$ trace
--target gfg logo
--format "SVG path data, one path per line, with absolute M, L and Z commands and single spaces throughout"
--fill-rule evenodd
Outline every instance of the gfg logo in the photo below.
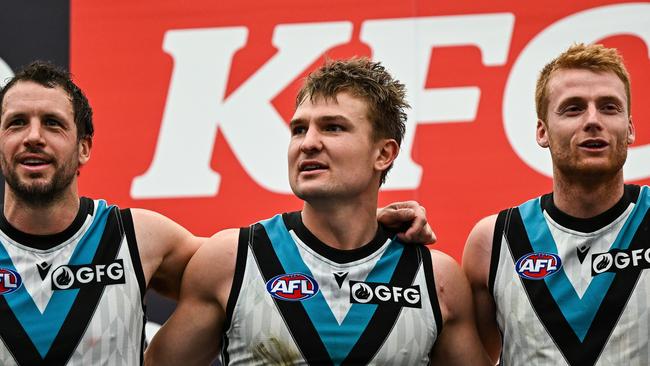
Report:
M 602 253 L 596 253 L 592 255 L 592 276 L 595 276 L 599 274 L 609 272 L 614 273 L 626 270 L 638 269 L 637 270 L 650 268 L 650 248 L 645 249 L 623 250 L 614 250 Z
M 88 286 L 92 286 L 117 284 L 121 284 L 125 283 L 123 261 L 120 259 L 111 263 L 105 264 L 73 265 L 62 265 L 52 272 L 52 290 L 60 290 L 75 289 Z
M 421 308 L 421 297 L 419 285 L 405 287 L 391 286 L 390 284 L 382 283 L 365 282 L 355 281 L 350 281 L 350 302 L 362 304 L 393 304 L 405 307 Z

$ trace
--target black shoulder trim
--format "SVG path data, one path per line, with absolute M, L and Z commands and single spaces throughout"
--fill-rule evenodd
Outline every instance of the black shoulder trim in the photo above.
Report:
M 437 334 L 439 335 L 443 328 L 443 320 L 435 283 L 435 277 L 430 250 L 424 246 L 417 246 L 422 250 L 420 250 L 423 261 L 423 268 L 427 285 L 427 289 L 429 293 L 430 302 L 432 307 L 436 324 Z
M 229 364 L 229 355 L 227 351 L 229 341 L 227 335 L 227 330 L 230 328 L 235 307 L 237 303 L 243 282 L 243 278 L 245 273 L 247 255 L 249 243 L 252 239 L 251 237 L 253 230 L 249 227 L 244 228 L 240 228 L 237 249 L 236 261 L 232 284 L 227 303 L 224 323 L 223 327 L 222 350 L 222 362 L 225 366 Z
M 286 325 L 292 335 L 294 341 L 301 352 L 305 360 L 309 360 L 309 364 L 320 365 L 334 365 L 326 348 L 302 304 L 298 301 L 284 301 L 273 298 L 273 300 L 281 314 Z M 265 282 L 280 274 L 286 273 L 279 260 L 274 250 L 263 225 L 258 223 L 251 227 L 250 242 L 248 243 Z
M 19 230 L 9 223 L 1 209 L 0 212 L 0 229 L 13 240 L 25 246 L 39 250 L 47 250 L 56 247 L 67 240 L 80 230 L 88 215 L 92 215 L 94 208 L 94 203 L 91 199 L 84 197 L 80 197 L 80 204 L 78 212 L 74 219 L 68 227 L 59 233 L 48 235 L 33 235 Z
M 141 299 L 144 299 L 147 287 L 143 269 L 136 236 L 134 226 L 132 214 L 130 209 L 119 210 L 120 221 L 122 225 L 124 233 L 125 233 L 129 251 L 134 268 L 134 270 L 140 289 Z
M 500 212 L 498 215 L 495 223 L 493 236 L 488 281 L 488 289 L 490 294 L 494 297 L 494 285 L 500 257 L 501 245 L 503 239 L 505 222 L 507 221 L 512 209 L 508 209 Z
M 587 233 L 596 231 L 608 225 L 618 218 L 628 208 L 630 204 L 636 202 L 640 192 L 640 186 L 636 185 L 625 185 L 623 196 L 619 200 L 614 206 L 602 213 L 594 217 L 584 219 L 571 216 L 563 212 L 556 207 L 553 201 L 553 193 L 547 194 L 541 197 L 541 205 L 543 210 L 547 211 L 554 221 L 564 227 L 580 232 Z
M 391 238 L 390 234 L 384 229 L 382 225 L 378 225 L 377 233 L 373 239 L 368 243 L 358 248 L 349 250 L 342 250 L 334 248 L 324 243 L 320 240 L 307 229 L 303 223 L 300 212 L 283 213 L 283 220 L 288 230 L 293 230 L 300 239 L 304 243 L 317 253 L 326 258 L 337 263 L 341 264 L 353 262 L 367 257 L 374 252 L 380 249 L 387 240 Z

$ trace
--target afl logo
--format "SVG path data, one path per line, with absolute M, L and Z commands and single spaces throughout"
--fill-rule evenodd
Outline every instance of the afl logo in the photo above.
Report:
M 0 295 L 3 295 L 11 293 L 17 290 L 21 287 L 22 283 L 22 279 L 17 272 L 7 268 L 0 268 Z
M 533 280 L 539 280 L 551 275 L 559 271 L 562 265 L 560 257 L 557 254 L 539 252 L 537 253 L 532 253 L 522 256 L 517 262 L 515 267 L 517 272 L 520 277 Z
M 305 274 L 299 273 L 293 273 L 289 274 L 282 274 L 274 277 L 266 283 L 267 292 L 277 299 L 289 301 L 300 301 L 308 299 L 314 296 L 319 291 L 319 287 L 316 281 L 311 277 Z

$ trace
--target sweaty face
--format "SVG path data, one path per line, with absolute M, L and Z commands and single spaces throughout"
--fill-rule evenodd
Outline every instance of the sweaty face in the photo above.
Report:
M 378 190 L 381 171 L 377 171 L 377 161 L 380 154 L 380 143 L 372 140 L 372 123 L 368 120 L 366 102 L 345 92 L 341 92 L 334 101 L 320 97 L 312 101 L 307 99 L 297 108 L 291 123 L 291 139 L 288 152 L 289 178 L 293 192 L 300 198 L 306 201 L 315 199 L 352 198 L 365 193 Z
M 79 166 L 87 161 L 90 147 L 89 142 L 84 139 L 78 143 L 73 111 L 71 102 L 66 92 L 60 87 L 49 88 L 30 81 L 20 81 L 8 90 L 4 97 L 0 122 L 0 163 L 7 185 L 16 198 L 30 205 L 45 205 L 57 199 L 70 187 L 76 176 Z
M 628 145 L 634 141 L 634 130 L 627 108 L 627 98 L 623 82 L 612 72 L 596 72 L 580 69 L 568 69 L 554 72 L 548 84 L 549 100 L 547 122 L 538 121 L 537 140 L 541 147 L 550 147 L 555 174 L 564 176 L 602 178 L 622 174 L 622 168 L 626 159 Z

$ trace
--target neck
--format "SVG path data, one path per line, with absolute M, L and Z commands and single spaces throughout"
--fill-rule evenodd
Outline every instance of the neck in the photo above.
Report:
M 34 235 L 49 235 L 58 233 L 63 231 L 74 221 L 79 209 L 79 197 L 76 191 L 67 191 L 55 200 L 44 205 L 35 206 L 17 198 L 6 184 L 5 187 L 5 200 L 3 210 L 6 220 L 15 228 L 23 232 Z
M 572 179 L 555 172 L 553 186 L 553 200 L 556 207 L 567 214 L 577 218 L 589 218 L 597 216 L 612 207 L 620 200 L 624 193 L 624 179 L 621 171 L 613 177 L 588 179 L 581 177 Z
M 337 249 L 347 250 L 359 248 L 371 241 L 374 237 L 378 227 L 376 215 L 377 199 L 376 194 L 374 200 L 352 200 L 342 203 L 325 202 L 326 200 L 318 202 L 305 202 L 302 212 L 302 220 L 306 228 L 325 244 Z

